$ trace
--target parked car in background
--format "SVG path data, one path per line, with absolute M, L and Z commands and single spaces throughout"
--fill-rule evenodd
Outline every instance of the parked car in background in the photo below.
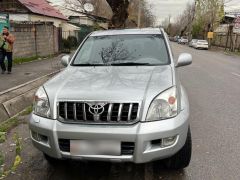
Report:
M 170 36 L 169 39 L 170 41 L 174 41 L 174 37 Z
M 174 42 L 178 42 L 180 38 L 180 36 L 174 36 Z
M 208 49 L 209 48 L 208 41 L 206 40 L 197 40 L 197 42 L 193 44 L 193 47 L 196 49 Z
M 188 43 L 188 39 L 185 37 L 181 37 L 178 42 L 180 44 L 187 44 Z
M 196 39 L 192 39 L 189 43 L 189 47 L 194 47 L 194 44 L 195 46 L 198 40 Z

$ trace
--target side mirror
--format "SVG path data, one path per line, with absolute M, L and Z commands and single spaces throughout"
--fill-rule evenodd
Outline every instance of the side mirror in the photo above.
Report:
M 66 67 L 67 67 L 70 61 L 70 56 L 68 55 L 64 55 L 66 56 L 63 56 L 61 60 L 61 64 Z
M 180 54 L 180 55 L 178 59 L 177 63 L 175 67 L 179 67 L 189 65 L 192 63 L 192 55 L 187 53 L 184 53 Z

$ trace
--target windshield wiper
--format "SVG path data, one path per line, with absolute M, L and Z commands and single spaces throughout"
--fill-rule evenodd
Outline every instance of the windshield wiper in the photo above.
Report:
M 95 64 L 88 63 L 84 64 L 72 64 L 72 66 L 107 66 L 107 64 Z
M 143 65 L 141 66 L 148 65 L 152 65 L 149 63 L 138 63 L 132 62 L 128 62 L 126 63 L 112 63 L 111 66 L 140 66 Z

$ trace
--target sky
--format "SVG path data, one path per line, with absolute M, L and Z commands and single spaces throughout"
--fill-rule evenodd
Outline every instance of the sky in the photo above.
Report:
M 193 0 L 147 0 L 147 2 L 151 5 L 153 14 L 156 16 L 156 24 L 159 24 L 166 18 L 170 15 L 171 15 L 173 21 L 175 17 L 182 13 L 185 8 L 188 2 L 189 3 L 193 3 Z
M 240 0 L 225 0 L 225 10 L 228 11 L 232 11 L 236 10 L 240 11 Z
M 171 15 L 173 21 L 174 19 L 174 18 L 183 12 L 187 4 L 188 3 L 192 3 L 195 1 L 193 0 L 146 0 L 151 6 L 151 8 L 153 13 L 156 17 L 156 24 L 160 24 L 164 19 L 170 15 Z M 240 0 L 225 0 L 225 10 L 228 11 L 239 10 L 240 12 Z M 63 0 L 49 0 L 52 2 L 59 3 L 63 2 Z

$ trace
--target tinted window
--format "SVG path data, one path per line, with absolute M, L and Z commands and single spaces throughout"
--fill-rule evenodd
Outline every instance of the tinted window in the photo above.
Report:
M 143 63 L 143 64 L 147 63 L 151 65 L 165 65 L 170 63 L 170 62 L 165 42 L 162 35 L 115 35 L 113 36 L 97 36 L 89 37 L 81 48 L 76 57 L 72 65 L 91 64 L 96 64 L 109 65 L 119 63 Z

